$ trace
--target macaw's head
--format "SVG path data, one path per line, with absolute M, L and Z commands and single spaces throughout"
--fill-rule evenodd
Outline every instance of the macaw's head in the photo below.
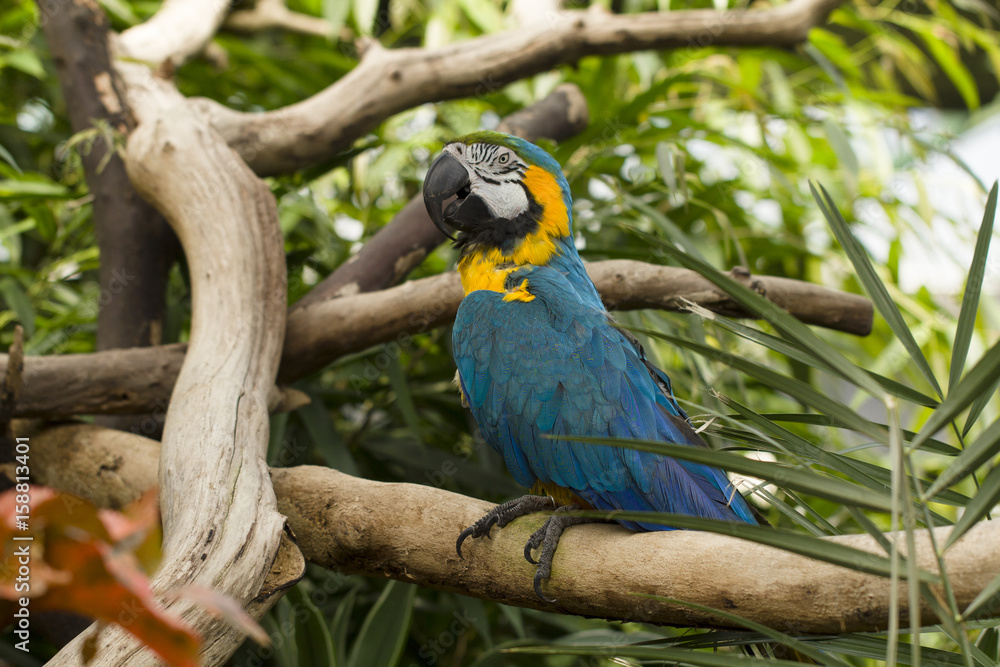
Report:
M 449 143 L 428 170 L 423 187 L 424 202 L 432 221 L 466 253 L 473 252 L 498 253 L 497 259 L 518 264 L 544 264 L 568 242 L 572 246 L 569 187 L 558 163 L 544 150 L 522 139 L 497 132 L 485 131 L 467 135 Z M 453 229 L 458 232 L 457 238 L 451 234 Z

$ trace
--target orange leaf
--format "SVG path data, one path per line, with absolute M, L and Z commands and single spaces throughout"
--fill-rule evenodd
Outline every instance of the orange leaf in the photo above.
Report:
M 144 570 L 148 573 L 152 573 L 159 563 L 161 552 L 161 535 L 157 491 L 155 487 L 146 492 L 140 499 L 131 504 L 120 513 L 109 510 L 98 510 L 98 517 L 107 530 L 113 542 L 120 548 L 126 548 L 137 556 Z
M 31 487 L 19 497 L 10 492 L 0 495 L 0 537 L 4 537 L 3 565 L 8 567 L 0 573 L 0 597 L 11 599 L 12 592 L 31 598 L 32 609 L 56 609 L 76 612 L 103 622 L 116 623 L 136 637 L 168 663 L 181 667 L 197 667 L 201 640 L 193 630 L 166 610 L 154 597 L 134 549 L 159 551 L 159 527 L 155 492 L 147 494 L 123 514 L 101 510 L 77 498 L 41 487 Z M 10 547 L 8 537 L 26 534 L 18 528 L 18 515 L 24 515 L 26 496 L 30 496 L 27 515 L 33 541 L 18 541 L 19 545 L 28 545 L 31 595 L 16 590 L 18 567 L 25 547 Z

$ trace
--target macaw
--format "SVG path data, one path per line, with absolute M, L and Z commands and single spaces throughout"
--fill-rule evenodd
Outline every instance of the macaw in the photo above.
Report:
M 459 389 L 487 443 L 501 455 L 514 479 L 533 493 L 498 506 L 458 536 L 456 548 L 460 557 L 463 540 L 487 536 L 494 525 L 501 528 L 519 516 L 543 510 L 556 510 L 525 545 L 525 557 L 534 564 L 533 550 L 540 549 L 534 581 L 535 592 L 545 601 L 541 583 L 549 577 L 556 546 L 565 527 L 588 521 L 564 512 L 571 509 L 642 510 L 685 514 L 753 524 L 764 521 L 719 469 L 647 452 L 562 439 L 558 436 L 635 438 L 706 447 L 674 398 L 668 376 L 646 359 L 637 340 L 617 327 L 602 302 L 573 243 L 570 189 L 557 161 L 541 148 L 517 137 L 487 131 L 470 134 L 450 142 L 428 170 L 423 187 L 424 202 L 434 224 L 455 241 L 460 252 L 459 271 L 465 295 L 457 314 L 452 337 Z M 633 531 L 672 530 L 670 526 L 640 521 L 619 521 Z

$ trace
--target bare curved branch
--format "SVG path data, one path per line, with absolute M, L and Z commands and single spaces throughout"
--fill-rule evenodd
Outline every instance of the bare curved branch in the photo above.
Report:
M 669 597 L 727 610 L 788 633 L 833 633 L 886 630 L 890 606 L 890 580 L 723 535 L 690 531 L 632 533 L 617 525 L 590 525 L 571 528 L 562 538 L 547 591 L 559 601 L 554 606 L 541 603 L 532 590 L 533 568 L 520 555 L 531 532 L 540 525 L 541 517 L 520 519 L 492 535 L 492 540 L 466 541 L 464 561 L 457 557 L 454 544 L 457 534 L 486 512 L 490 504 L 429 486 L 364 480 L 318 466 L 271 469 L 278 503 L 308 560 L 338 572 L 388 578 L 519 606 L 597 617 L 671 625 L 726 626 L 725 620 L 637 595 L 645 594 Z M 90 425 L 53 427 L 32 438 L 33 452 L 75 451 L 73 461 L 55 478 L 38 480 L 79 495 L 108 500 L 108 493 L 95 480 L 112 447 L 133 459 L 128 470 L 155 466 L 154 442 Z M 949 577 L 959 609 L 965 608 L 1000 571 L 1000 523 L 984 521 L 961 538 L 945 555 Z M 937 565 L 927 530 L 916 531 L 918 566 L 936 573 Z M 874 553 L 886 554 L 869 535 L 846 535 L 826 539 Z M 123 493 L 115 498 L 121 504 L 138 493 L 119 469 L 109 481 Z M 930 608 L 921 608 L 921 620 L 934 623 Z M 942 544 L 950 528 L 936 529 L 937 543 Z M 908 602 L 903 595 L 899 603 L 904 624 Z M 986 614 L 998 614 L 996 605 L 983 608 Z M 886 534 L 890 539 L 907 540 L 903 534 Z
M 201 51 L 214 37 L 230 8 L 230 0 L 165 0 L 159 11 L 150 19 L 123 32 L 116 43 L 116 56 L 142 61 L 157 66 L 168 61 L 174 66 L 180 65 Z
M 191 100 L 258 174 L 267 175 L 292 171 L 318 162 L 348 148 L 350 142 L 391 115 L 423 103 L 492 92 L 509 82 L 593 55 L 610 55 L 641 50 L 728 45 L 794 45 L 805 40 L 810 29 L 822 22 L 828 13 L 845 0 L 792 0 L 786 4 L 764 10 L 699 10 L 613 15 L 588 10 L 557 12 L 547 21 L 438 48 L 370 49 L 356 68 L 323 91 L 303 101 L 275 111 L 257 114 L 239 113 L 207 99 Z
M 129 138 L 125 162 L 130 180 L 140 193 L 163 213 L 181 239 L 193 283 L 192 337 L 167 412 L 161 452 L 160 500 L 165 532 L 164 558 L 153 582 L 158 592 L 195 582 L 228 594 L 244 606 L 256 597 L 279 550 L 285 519 L 278 513 L 264 458 L 268 437 L 268 400 L 275 376 L 284 334 L 286 271 L 275 202 L 268 188 L 202 119 L 182 106 L 157 107 L 156 101 L 171 96 L 139 98 L 142 122 Z M 80 664 L 82 645 L 96 640 L 97 655 L 91 665 L 156 664 L 155 655 L 141 650 L 136 640 L 119 629 L 94 629 L 70 642 L 50 664 Z M 207 664 L 218 664 L 232 653 L 243 639 L 239 631 L 221 624 L 205 612 L 176 601 L 171 603 L 204 638 L 202 656 Z
M 324 19 L 289 10 L 287 6 L 283 0 L 258 0 L 252 9 L 234 11 L 226 19 L 222 27 L 239 32 L 255 32 L 275 28 L 320 37 L 328 37 L 331 33 L 331 25 Z

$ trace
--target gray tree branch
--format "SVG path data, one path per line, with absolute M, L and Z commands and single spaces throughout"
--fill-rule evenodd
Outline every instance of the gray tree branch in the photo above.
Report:
M 130 182 L 170 223 L 182 243 L 191 276 L 193 297 L 191 341 L 173 388 L 165 423 L 159 469 L 160 501 L 164 527 L 164 557 L 154 579 L 154 589 L 160 593 L 193 582 L 231 596 L 243 607 L 258 598 L 273 562 L 283 562 L 290 549 L 280 549 L 285 521 L 278 511 L 264 458 L 268 439 L 268 407 L 283 342 L 287 286 L 282 239 L 274 199 L 269 190 L 201 117 L 191 112 L 173 85 L 136 63 L 120 63 L 124 93 L 139 122 L 128 140 L 125 163 Z M 49 664 L 83 664 L 83 642 L 92 641 L 98 652 L 90 665 L 158 664 L 154 655 L 121 629 L 95 627 L 66 646 Z M 217 664 L 227 658 L 243 639 L 241 633 L 185 602 L 169 602 L 203 638 L 202 657 L 206 664 Z M 184 17 L 198 26 L 184 28 L 196 36 L 207 21 L 197 21 L 191 10 L 218 11 L 218 6 L 172 0 L 156 17 L 167 16 L 172 24 L 150 20 L 155 35 L 180 26 Z M 100 8 L 88 0 L 76 0 L 77 21 L 101 23 Z M 282 589 L 272 585 L 268 599 L 255 601 L 254 610 L 261 614 Z M 167 58 L 184 52 L 174 45 Z M 289 566 L 285 576 L 301 576 Z
M 423 103 L 492 92 L 513 81 L 594 55 L 611 55 L 648 49 L 699 48 L 711 45 L 750 45 L 792 46 L 806 40 L 809 31 L 845 0 L 793 0 L 764 10 L 697 10 L 611 15 L 598 11 L 564 11 L 550 15 L 550 20 L 433 49 L 407 48 L 387 50 L 377 46 L 368 49 L 357 67 L 323 91 L 299 103 L 266 113 L 239 113 L 208 99 L 191 100 L 259 175 L 273 175 L 307 167 L 345 150 L 357 136 L 374 128 L 387 117 Z
M 881 631 L 887 628 L 890 606 L 890 580 L 724 535 L 690 531 L 632 533 L 618 525 L 589 525 L 570 528 L 562 538 L 546 590 L 559 601 L 553 606 L 539 601 L 532 588 L 533 567 L 520 556 L 525 542 L 543 517 L 523 518 L 492 532 L 492 540 L 467 540 L 462 561 L 455 553 L 456 535 L 490 508 L 490 504 L 429 486 L 369 481 L 320 467 L 305 466 L 270 470 L 279 504 L 307 560 L 343 573 L 388 578 L 519 606 L 611 619 L 683 626 L 727 627 L 727 621 L 641 595 L 663 596 L 719 608 L 791 634 Z M 152 480 L 156 442 L 90 425 L 52 427 L 32 437 L 33 451 L 44 457 L 71 450 L 73 457 L 57 472 L 45 465 L 38 481 L 100 502 L 126 503 L 143 489 L 131 479 Z M 948 550 L 945 560 L 958 608 L 965 608 L 1000 572 L 1000 523 L 983 521 Z M 933 572 L 938 568 L 927 530 L 916 533 L 918 566 Z M 834 543 L 884 555 L 880 546 L 867 534 L 825 538 Z M 108 462 L 116 456 L 129 458 L 128 466 L 107 474 Z M 1000 613 L 1000 602 L 984 605 L 983 616 Z M 903 533 L 886 533 L 887 539 L 900 541 L 904 553 L 906 538 Z M 906 624 L 908 600 L 900 595 L 901 621 Z M 934 623 L 930 608 L 921 607 L 921 622 Z M 950 527 L 935 530 L 938 545 L 943 543 Z
M 230 13 L 222 26 L 233 31 L 251 33 L 271 29 L 281 29 L 325 38 L 331 36 L 331 24 L 324 19 L 290 10 L 283 0 L 257 0 L 251 9 L 242 9 Z
M 412 336 L 452 322 L 462 297 L 458 275 L 453 272 L 409 282 L 384 290 L 320 301 L 290 311 L 279 376 L 288 383 L 317 371 L 340 357 L 380 344 L 405 342 Z M 164 414 L 187 346 L 178 344 L 153 348 L 109 351 L 90 354 L 25 357 L 25 385 L 14 411 L 15 416 L 57 418 L 78 414 L 123 414 L 151 411 L 155 420 Z M 626 260 L 611 260 L 588 264 L 588 269 L 607 305 L 616 310 L 655 308 L 684 312 L 689 301 L 717 313 L 746 318 L 749 314 L 706 279 L 689 270 Z M 739 274 L 766 297 L 806 323 L 864 336 L 872 329 L 873 306 L 866 298 L 795 280 L 764 276 L 747 277 Z M 0 373 L 5 367 L 8 357 L 0 354 Z
M 115 41 L 115 56 L 141 61 L 154 66 L 160 66 L 167 62 L 170 71 L 201 51 L 211 42 L 230 9 L 230 0 L 165 0 L 158 12 L 150 19 L 126 30 Z

